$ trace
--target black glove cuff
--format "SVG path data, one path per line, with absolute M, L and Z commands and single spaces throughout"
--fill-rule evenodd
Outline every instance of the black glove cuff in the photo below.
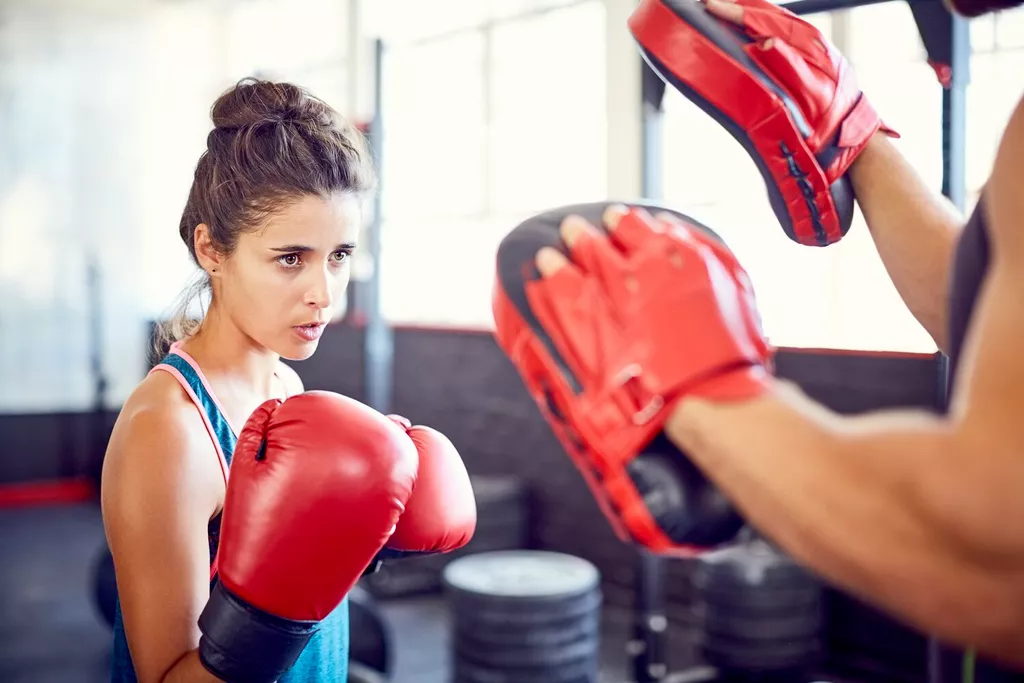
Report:
M 296 621 L 280 618 L 253 607 L 234 595 L 218 581 L 198 621 L 202 634 L 199 646 L 199 657 L 204 667 L 217 677 L 228 683 L 273 683 L 291 668 L 318 627 L 320 622 Z

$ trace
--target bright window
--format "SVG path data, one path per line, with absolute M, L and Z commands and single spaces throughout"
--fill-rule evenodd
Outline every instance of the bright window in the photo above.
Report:
M 478 215 L 483 211 L 486 191 L 485 159 L 486 127 L 484 92 L 484 41 L 481 32 L 467 32 L 446 39 L 407 47 L 397 46 L 387 51 L 384 67 L 384 142 L 382 168 L 385 215 L 422 220 L 442 216 Z
M 455 32 L 443 37 L 389 48 L 385 74 L 384 218 L 382 248 L 382 306 L 391 323 L 489 327 L 492 323 L 490 301 L 496 247 L 504 235 L 529 214 L 561 204 L 605 198 L 606 189 L 606 152 L 604 6 L 595 0 L 496 22 L 485 28 Z

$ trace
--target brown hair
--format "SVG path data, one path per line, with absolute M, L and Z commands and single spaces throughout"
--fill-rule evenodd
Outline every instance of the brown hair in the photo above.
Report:
M 206 223 L 217 250 L 224 255 L 231 255 L 241 234 L 258 229 L 268 216 L 305 196 L 325 196 L 338 192 L 366 193 L 376 189 L 376 174 L 363 134 L 329 106 L 297 85 L 247 77 L 223 93 L 212 106 L 211 115 L 214 128 L 207 137 L 207 147 L 198 161 L 191 189 L 179 225 L 179 232 L 197 266 L 194 238 L 197 225 Z M 172 317 L 158 329 L 158 348 L 193 334 L 199 323 L 187 317 L 192 301 L 211 289 L 207 274 L 200 271 L 198 279 L 182 292 Z

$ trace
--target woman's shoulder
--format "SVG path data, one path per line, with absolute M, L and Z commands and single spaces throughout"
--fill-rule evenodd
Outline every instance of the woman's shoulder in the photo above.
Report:
M 166 432 L 189 431 L 199 417 L 191 400 L 177 379 L 168 372 L 150 372 L 136 387 L 128 397 L 121 408 L 115 428 L 120 427 L 135 432 L 140 436 L 158 430 L 166 435 Z M 200 427 L 202 422 L 198 420 Z
M 133 391 L 124 402 L 113 429 L 104 462 L 104 478 L 111 474 L 111 484 L 153 479 L 170 483 L 176 481 L 205 481 L 219 474 L 217 461 L 211 454 L 215 449 L 199 412 L 175 377 L 165 372 L 151 372 Z

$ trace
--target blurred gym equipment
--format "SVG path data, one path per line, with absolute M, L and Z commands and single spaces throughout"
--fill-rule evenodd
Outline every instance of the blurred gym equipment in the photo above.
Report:
M 792 681 L 806 680 L 819 662 L 823 624 L 822 586 L 818 580 L 763 539 L 755 538 L 716 551 L 700 558 L 693 576 L 694 604 L 701 650 L 706 661 L 717 668 L 724 679 L 759 677 L 763 680 L 781 678 Z
M 497 551 L 460 558 L 450 563 L 444 571 L 444 581 L 453 618 L 453 680 L 457 683 L 597 683 L 599 670 L 600 622 L 602 600 L 599 571 L 587 561 L 570 555 L 539 551 Z

